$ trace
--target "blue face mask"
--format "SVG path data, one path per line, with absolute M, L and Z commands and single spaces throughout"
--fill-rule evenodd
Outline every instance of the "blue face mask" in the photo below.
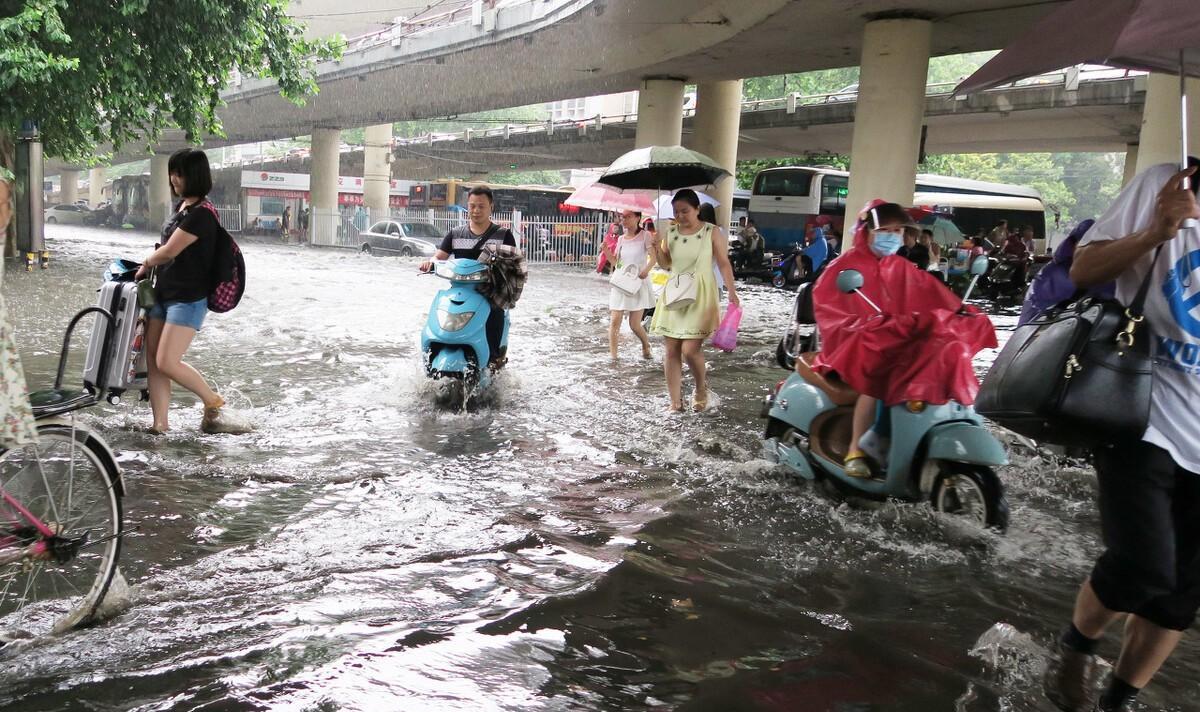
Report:
M 896 254 L 903 244 L 903 238 L 902 233 L 897 232 L 877 230 L 874 234 L 874 238 L 871 247 L 872 252 L 877 256 L 881 258 Z

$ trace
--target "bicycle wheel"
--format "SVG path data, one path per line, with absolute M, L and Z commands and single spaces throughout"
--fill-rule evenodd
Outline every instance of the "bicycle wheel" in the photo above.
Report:
M 37 636 L 60 631 L 92 621 L 113 580 L 120 552 L 122 528 L 121 491 L 117 466 L 105 448 L 87 431 L 58 424 L 38 426 L 39 444 L 6 451 L 0 457 L 0 491 L 15 499 L 19 507 L 6 500 L 0 501 L 0 540 L 9 539 L 9 545 L 0 549 L 0 630 L 20 630 Z M 49 538 L 32 526 L 19 510 L 24 508 L 56 532 Z M 30 554 L 30 547 L 40 543 L 47 553 L 39 556 Z

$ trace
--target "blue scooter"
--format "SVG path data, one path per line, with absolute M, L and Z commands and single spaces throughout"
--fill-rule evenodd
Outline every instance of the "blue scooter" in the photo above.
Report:
M 1004 531 L 1008 522 L 1008 508 L 1002 485 L 993 468 L 1008 463 L 1004 448 L 987 430 L 973 408 L 953 402 L 940 405 L 912 401 L 882 409 L 873 431 L 890 429 L 890 446 L 887 450 L 887 467 L 871 479 L 847 476 L 843 465 L 852 431 L 853 407 L 859 394 L 835 377 L 818 374 L 810 368 L 819 346 L 819 334 L 815 335 L 811 352 L 797 355 L 795 371 L 765 398 L 761 415 L 767 419 L 764 446 L 765 454 L 807 480 L 828 479 L 841 490 L 875 499 L 893 498 L 913 502 L 928 500 L 935 510 L 962 517 L 983 527 Z M 845 270 L 837 275 L 837 286 L 843 293 L 856 293 L 877 309 L 861 291 L 864 276 L 856 270 Z M 970 266 L 974 284 L 987 268 L 987 257 L 978 257 Z
M 464 405 L 473 393 L 486 388 L 491 382 L 494 370 L 502 366 L 507 348 L 509 321 L 506 313 L 502 333 L 499 357 L 494 365 L 487 337 L 486 324 L 492 308 L 488 299 L 478 291 L 477 284 L 488 280 L 488 267 L 475 259 L 452 259 L 435 264 L 434 274 L 449 281 L 450 285 L 435 296 L 421 338 L 421 344 L 427 375 L 434 379 L 454 379 L 462 388 Z

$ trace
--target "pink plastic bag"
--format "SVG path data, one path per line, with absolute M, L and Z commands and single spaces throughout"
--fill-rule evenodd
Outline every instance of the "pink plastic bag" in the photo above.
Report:
M 723 351 L 731 352 L 735 350 L 737 343 L 737 333 L 742 315 L 742 309 L 735 305 L 730 305 L 727 309 L 726 314 L 712 338 L 712 344 Z

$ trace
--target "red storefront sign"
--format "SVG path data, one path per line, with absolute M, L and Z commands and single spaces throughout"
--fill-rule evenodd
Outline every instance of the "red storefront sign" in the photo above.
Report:
M 269 197 L 285 199 L 299 199 L 311 202 L 310 191 L 305 191 L 263 188 L 245 188 L 246 196 L 257 197 Z M 364 195 L 354 193 L 339 193 L 338 204 L 355 206 L 364 204 Z M 408 197 L 403 195 L 390 195 L 388 204 L 393 207 L 407 207 Z

